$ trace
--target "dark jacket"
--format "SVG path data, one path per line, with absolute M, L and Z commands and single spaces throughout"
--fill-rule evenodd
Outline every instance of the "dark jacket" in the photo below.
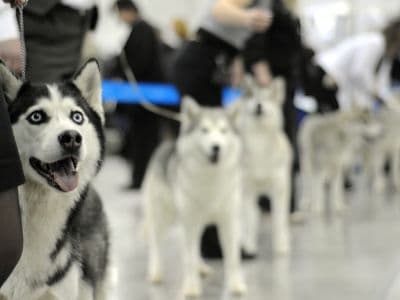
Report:
M 161 43 L 153 27 L 143 20 L 140 20 L 133 25 L 132 30 L 126 43 L 124 49 L 128 63 L 138 81 L 149 82 L 160 82 L 164 81 L 164 74 L 162 66 L 161 51 Z M 122 70 L 122 67 L 119 62 L 117 65 L 116 73 L 112 75 L 126 79 Z
M 3 93 L 0 87 L 0 192 L 16 187 L 24 182 L 24 178 L 19 156 L 17 149 L 11 129 L 10 121 Z
M 296 64 L 301 47 L 301 43 L 300 24 L 297 18 L 288 11 L 281 1 L 274 1 L 273 8 L 272 8 L 274 16 L 272 24 L 264 33 L 254 34 L 248 41 L 243 52 L 243 56 L 247 70 L 250 70 L 252 65 L 257 62 L 262 60 L 266 60 L 269 62 L 273 75 L 280 75 L 292 71 L 295 64 Z

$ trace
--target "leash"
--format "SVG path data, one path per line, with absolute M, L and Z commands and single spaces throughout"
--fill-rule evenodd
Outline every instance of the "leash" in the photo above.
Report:
M 129 82 L 135 90 L 139 97 L 139 104 L 145 109 L 155 114 L 174 121 L 181 122 L 180 114 L 167 109 L 164 109 L 158 106 L 151 103 L 143 94 L 140 89 L 136 78 L 128 62 L 124 48 L 119 57 L 120 62 L 123 69 L 123 71 Z
M 23 0 L 20 5 L 17 6 L 17 16 L 19 28 L 20 40 L 20 53 L 21 73 L 21 78 L 24 82 L 26 78 L 26 49 L 24 33 L 24 23 L 23 10 L 26 5 L 27 5 L 28 1 L 29 0 Z

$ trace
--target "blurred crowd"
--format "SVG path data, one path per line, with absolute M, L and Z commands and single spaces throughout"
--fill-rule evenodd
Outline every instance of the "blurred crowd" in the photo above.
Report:
M 183 18 L 171 19 L 171 28 L 175 35 L 175 42 L 173 46 L 163 39 L 162 31 L 147 21 L 138 4 L 130 0 L 119 0 L 109 6 L 109 15 L 113 15 L 126 32 L 122 50 L 113 44 L 108 46 L 119 49 L 115 55 L 101 55 L 91 32 L 96 31 L 100 20 L 104 19 L 99 9 L 100 1 L 92 0 L 36 0 L 29 2 L 24 11 L 25 35 L 27 58 L 27 78 L 34 82 L 54 81 L 70 77 L 84 57 L 97 56 L 102 66 L 104 78 L 127 80 L 126 71 L 132 71 L 138 82 L 173 83 L 181 93 L 190 95 L 203 105 L 214 106 L 222 105 L 222 91 L 225 86 L 241 86 L 244 74 L 252 73 L 260 86 L 267 86 L 275 76 L 283 77 L 286 82 L 286 99 L 284 107 L 285 130 L 295 149 L 299 115 L 295 107 L 295 99 L 313 99 L 313 105 L 306 105 L 309 112 L 324 113 L 339 109 L 348 109 L 355 106 L 370 108 L 382 103 L 394 104 L 393 87 L 400 79 L 400 22 L 395 20 L 388 22 L 382 30 L 348 36 L 332 47 L 325 49 L 314 49 L 304 41 L 300 19 L 295 12 L 296 1 L 270 0 L 249 1 L 245 0 L 222 0 L 208 1 L 199 24 L 194 31 Z M 165 135 L 176 136 L 178 129 L 178 124 L 147 111 L 138 104 L 116 104 L 109 113 L 108 126 L 116 128 L 122 135 L 123 144 L 119 152 L 132 163 L 132 175 L 128 188 L 139 188 L 152 152 Z M 19 56 L 21 48 L 15 14 L 7 4 L 0 3 L 0 44 L 0 55 L 15 72 L 22 71 Z M 168 108 L 174 110 L 179 110 L 178 106 Z M 103 35 L 103 45 L 108 43 Z

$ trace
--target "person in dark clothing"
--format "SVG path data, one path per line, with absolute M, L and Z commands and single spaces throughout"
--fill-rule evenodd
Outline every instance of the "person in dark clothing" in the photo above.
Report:
M 39 83 L 48 82 L 53 82 L 71 77 L 79 66 L 84 38 L 91 25 L 93 25 L 93 19 L 95 0 L 82 0 L 79 4 L 77 1 L 55 0 L 35 0 L 29 1 L 24 10 L 24 18 L 25 38 L 27 58 L 27 65 L 26 76 L 30 81 Z
M 23 184 L 24 177 L 15 142 L 12 134 L 8 112 L 6 108 L 5 98 L 2 91 L 0 81 L 0 173 L 0 262 L 0 287 L 11 273 L 17 263 L 22 252 L 22 227 L 20 217 L 17 186 Z
M 122 65 L 125 63 L 123 59 L 119 59 L 115 72 L 112 76 L 127 79 L 124 73 L 124 68 L 130 68 L 135 76 L 137 81 L 144 82 L 164 82 L 164 76 L 161 57 L 161 44 L 154 28 L 141 18 L 137 7 L 131 0 L 121 0 L 116 3 L 121 19 L 132 27 L 131 32 L 121 55 L 125 55 L 127 65 Z M 147 166 L 153 152 L 159 142 L 160 128 L 160 118 L 153 113 L 148 111 L 139 105 L 118 104 L 117 111 L 127 115 L 129 122 L 129 129 L 126 136 L 123 152 L 131 160 L 132 166 L 132 171 L 131 182 L 128 188 L 140 189 Z
M 299 67 L 299 84 L 305 95 L 314 97 L 317 102 L 317 113 L 326 113 L 340 109 L 337 99 L 337 95 L 338 87 L 333 83 L 327 82 L 326 78 L 327 74 L 323 69 L 314 62 L 314 58 L 315 54 L 313 50 L 303 46 L 301 52 Z
M 23 238 L 17 187 L 24 183 L 24 176 L 15 141 L 13 136 L 7 108 L 6 99 L 3 93 L 2 83 L 0 77 L 0 288 L 13 270 L 17 263 L 22 253 L 23 243 Z M 21 71 L 21 62 L 19 58 L 20 49 L 20 45 L 17 32 L 16 23 L 12 24 L 15 20 L 6 17 L 5 20 L 0 17 L 0 22 L 3 26 L 0 29 L 0 57 L 8 67 L 12 70 L 17 73 Z M 6 5 L 0 2 L 0 16 L 4 17 L 7 13 L 10 17 L 15 13 Z M 17 5 L 21 5 L 21 1 L 15 1 L 9 0 L 8 3 L 14 7 Z
M 272 8 L 274 18 L 270 27 L 264 32 L 253 35 L 247 42 L 242 54 L 246 70 L 253 73 L 259 80 L 261 84 L 269 84 L 269 80 L 273 77 L 279 76 L 284 78 L 286 82 L 286 98 L 283 109 L 285 121 L 284 123 L 285 131 L 295 151 L 295 159 L 292 180 L 292 185 L 294 188 L 295 171 L 298 167 L 296 145 L 297 128 L 296 123 L 296 111 L 294 105 L 294 97 L 297 84 L 297 76 L 296 71 L 299 60 L 299 56 L 301 48 L 300 23 L 289 11 L 281 0 L 274 0 Z M 293 213 L 296 209 L 295 204 L 295 192 L 293 188 L 292 195 L 291 210 Z M 265 210 L 269 210 L 269 205 L 267 201 L 262 201 Z
M 196 39 L 184 45 L 177 57 L 174 67 L 173 81 L 182 95 L 189 95 L 196 99 L 200 104 L 208 106 L 220 106 L 222 98 L 222 88 L 230 83 L 230 66 L 236 56 L 244 45 L 245 41 L 253 32 L 262 31 L 270 24 L 272 17 L 269 10 L 269 1 L 253 1 L 249 0 L 235 1 L 226 1 L 216 0 L 210 4 L 208 12 L 201 22 L 200 27 L 196 34 Z

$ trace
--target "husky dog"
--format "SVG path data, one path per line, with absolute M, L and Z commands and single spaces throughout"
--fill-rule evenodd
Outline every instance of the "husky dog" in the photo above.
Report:
M 329 186 L 329 197 L 332 202 L 334 210 L 341 211 L 345 208 L 344 197 L 344 176 L 346 169 L 350 167 L 356 153 L 364 143 L 367 140 L 375 138 L 380 132 L 380 126 L 373 118 L 370 112 L 363 110 L 358 110 L 353 110 L 344 112 L 340 111 L 323 115 L 316 115 L 307 117 L 300 128 L 299 137 L 299 145 L 301 165 L 302 190 L 302 205 L 303 209 L 310 209 L 314 212 L 321 213 L 323 209 L 323 205 L 325 197 L 325 187 Z
M 400 142 L 398 138 L 398 128 L 400 124 L 400 112 L 385 108 L 375 113 L 375 119 L 381 127 L 381 134 L 372 139 L 369 139 L 363 150 L 363 165 L 364 169 L 363 176 L 365 186 L 365 190 L 369 190 L 373 192 L 371 195 L 380 194 L 384 192 L 387 185 L 387 181 L 385 171 L 385 165 L 388 161 L 390 165 L 390 180 L 396 190 L 399 191 L 400 186 Z
M 106 218 L 99 198 L 89 183 L 99 170 L 104 154 L 104 139 L 103 130 L 104 116 L 101 98 L 101 81 L 97 61 L 89 60 L 70 81 L 56 84 L 33 85 L 28 82 L 20 82 L 1 62 L 0 67 L 0 80 L 8 103 L 10 116 L 26 179 L 26 183 L 19 188 L 24 242 L 23 254 L 15 269 L 0 291 L 9 300 L 34 300 L 39 299 L 82 300 L 106 299 L 106 276 L 108 269 L 108 256 L 109 242 Z
M 236 109 L 201 108 L 192 98 L 184 97 L 182 105 L 182 121 L 180 134 L 176 142 L 166 142 L 159 147 L 153 157 L 145 177 L 143 189 L 145 218 L 145 222 L 149 239 L 149 280 L 155 283 L 162 281 L 163 277 L 160 256 L 160 247 L 161 239 L 172 223 L 177 219 L 182 227 L 184 234 L 184 271 L 183 292 L 184 296 L 200 296 L 202 291 L 199 273 L 202 267 L 200 252 L 200 242 L 202 233 L 207 224 L 216 223 L 219 230 L 220 237 L 225 259 L 225 271 L 228 288 L 233 294 L 241 294 L 245 292 L 246 286 L 241 275 L 240 250 L 240 218 L 239 213 L 241 201 L 241 190 L 242 182 L 240 165 L 239 161 L 241 157 L 241 145 L 240 140 L 232 125 L 237 113 Z
M 243 204 L 244 221 L 243 232 L 243 244 L 246 254 L 253 256 L 257 254 L 258 247 L 257 243 L 260 212 L 258 205 L 259 196 L 265 194 L 269 196 L 272 202 L 273 247 L 276 253 L 284 254 L 290 251 L 289 217 L 289 205 L 291 190 L 291 180 L 292 150 L 288 139 L 283 129 L 282 107 L 285 97 L 285 84 L 282 78 L 277 78 L 267 87 L 262 88 L 257 86 L 251 78 L 247 77 L 247 84 L 245 88 L 245 94 L 240 101 L 241 110 L 238 127 L 243 144 L 243 164 L 244 192 L 245 198 Z

